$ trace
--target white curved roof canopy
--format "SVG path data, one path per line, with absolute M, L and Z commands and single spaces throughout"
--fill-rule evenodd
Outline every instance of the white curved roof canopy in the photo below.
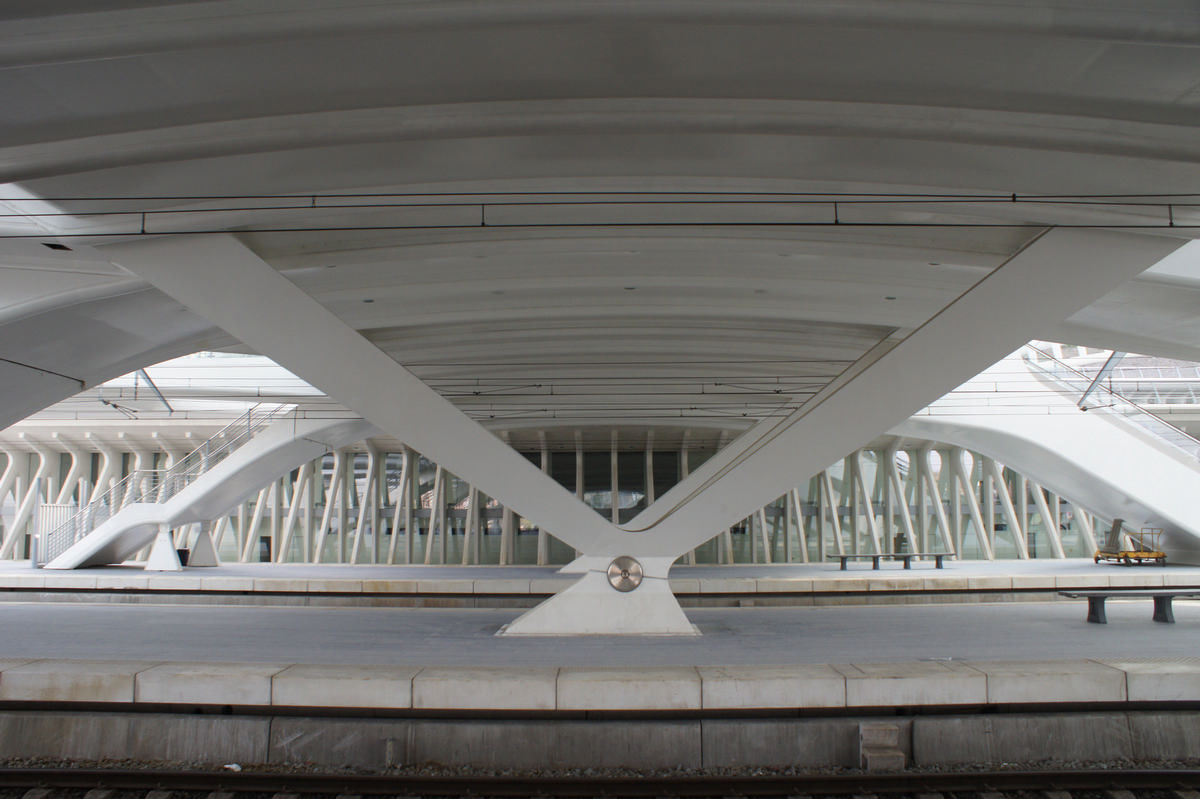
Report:
M 473 417 L 496 430 L 565 431 L 743 429 L 759 419 L 790 414 L 880 344 L 901 340 L 1054 225 L 1133 226 L 1147 238 L 1190 239 L 1199 180 L 1200 21 L 1190 3 L 1012 3 L 669 1 L 344 3 L 331 0 L 163 3 L 10 3 L 0 48 L 0 92 L 6 99 L 0 162 L 0 232 L 0 335 L 0 426 L 109 377 L 189 351 L 247 346 L 109 259 L 132 239 L 231 231 L 249 250 Z M 1183 271 L 1142 277 L 1022 335 L 1200 360 L 1199 281 Z M 1148 195 L 1099 204 L 1094 195 Z

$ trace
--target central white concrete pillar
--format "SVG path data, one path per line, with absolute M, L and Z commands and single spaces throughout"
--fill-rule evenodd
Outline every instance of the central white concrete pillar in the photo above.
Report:
M 603 557 L 584 557 L 571 564 L 584 570 L 584 576 L 572 586 L 527 612 L 501 630 L 499 635 L 698 635 L 699 631 L 689 622 L 670 589 L 668 573 L 674 558 L 637 558 L 619 556 L 611 559 Z

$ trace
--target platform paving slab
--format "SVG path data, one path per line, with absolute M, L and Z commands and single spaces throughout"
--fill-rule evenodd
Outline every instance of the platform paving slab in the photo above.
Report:
M 919 591 L 924 589 L 926 585 L 925 579 L 919 574 L 904 573 L 899 575 L 890 575 L 869 578 L 867 582 L 869 591 L 881 591 L 885 592 L 900 591 Z M 966 588 L 965 578 L 961 578 L 962 587 Z
M 0 700 L 9 701 L 132 703 L 135 698 L 135 680 L 137 674 L 157 664 L 140 661 L 78 661 L 44 660 L 6 669 L 0 675 Z
M 704 709 L 765 708 L 817 708 L 844 707 L 846 703 L 845 677 L 830 665 L 794 665 L 790 666 L 744 666 L 698 667 L 702 685 L 702 705 Z
M 1173 659 L 1102 659 L 1097 662 L 1125 673 L 1127 696 L 1129 702 L 1150 701 L 1200 701 L 1200 658 L 1177 658 Z
M 967 576 L 967 586 L 969 590 L 1001 590 L 1006 591 L 1012 589 L 1012 576 Z
M 296 592 L 303 593 L 307 591 L 309 581 L 304 579 L 282 578 L 254 578 L 254 590 L 257 592 L 261 591 L 272 592 Z
M 669 580 L 669 585 L 673 593 L 695 594 L 700 593 L 700 580 L 697 578 L 683 578 L 671 577 Z
M 184 591 L 203 591 L 204 581 L 202 577 L 194 572 L 186 575 L 155 573 L 148 576 L 147 590 L 154 591 L 169 591 L 173 592 Z
M 412 707 L 412 680 L 422 670 L 417 667 L 304 665 L 293 665 L 271 677 L 272 705 L 341 708 L 368 708 L 407 709 Z
M 372 579 L 368 577 L 361 581 L 362 593 L 408 594 L 415 593 L 419 582 L 414 579 Z
M 307 591 L 311 593 L 363 593 L 363 580 L 351 579 L 322 578 L 324 579 L 307 579 Z
M 759 578 L 755 581 L 757 593 L 812 593 L 814 582 L 810 579 L 777 577 L 779 578 Z M 672 589 L 676 590 L 674 581 L 672 581 Z
M 10 572 L 0 577 L 0 582 L 4 587 L 25 588 L 41 588 L 45 586 L 46 582 L 46 573 L 42 571 L 26 570 L 21 572 Z
M 531 592 L 531 581 L 527 579 L 492 579 L 489 580 L 472 581 L 472 593 L 479 594 L 514 594 L 525 595 Z
M 757 589 L 757 579 L 749 577 L 734 577 L 713 577 L 700 580 L 698 591 L 702 594 L 727 593 L 755 593 Z
M 1069 661 L 1005 662 L 971 662 L 970 667 L 987 674 L 987 701 L 991 704 L 1042 703 L 1049 701 L 1064 702 L 1126 702 L 1125 672 L 1098 662 L 1084 661 Z
M 253 591 L 255 578 L 248 576 L 243 577 L 233 576 L 201 576 L 201 583 L 202 591 Z
M 988 700 L 988 678 L 984 673 L 966 664 L 950 662 L 900 662 L 892 663 L 840 664 L 832 667 L 846 679 L 846 707 L 932 706 L 986 704 Z
M 272 678 L 291 664 L 283 663 L 229 663 L 181 662 L 158 665 L 137 673 L 135 700 L 140 703 L 179 703 L 192 704 L 268 706 L 272 701 Z
M 638 669 L 628 668 L 564 668 L 559 671 L 557 690 L 557 706 L 559 710 L 696 710 L 702 708 L 702 693 L 700 673 L 693 667 L 651 667 Z
M 97 576 L 96 583 L 96 588 L 106 590 L 148 590 L 150 585 L 150 572 L 127 572 L 120 574 L 102 574 Z
M 422 579 L 417 582 L 417 593 L 442 594 L 475 594 L 475 580 L 448 579 L 444 580 Z
M 412 677 L 412 707 L 416 709 L 463 709 L 486 708 L 498 710 L 554 710 L 556 706 L 556 683 L 559 670 L 553 667 L 427 667 Z

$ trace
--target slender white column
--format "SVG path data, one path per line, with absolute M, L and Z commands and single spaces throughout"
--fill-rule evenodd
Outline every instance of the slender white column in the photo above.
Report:
M 409 564 L 414 562 L 417 532 L 419 525 L 416 513 L 420 499 L 420 477 L 419 470 L 420 462 L 418 454 L 406 445 L 404 450 L 408 472 L 408 480 L 406 484 L 405 529 L 405 558 L 404 563 Z
M 919 548 L 913 528 L 913 523 L 897 460 L 897 450 L 893 448 L 886 450 L 883 457 L 886 463 L 886 473 L 890 488 L 890 496 L 898 498 L 899 502 L 899 514 L 905 538 L 910 552 L 925 551 Z M 890 513 L 896 513 L 895 502 Z M 889 528 L 889 538 L 891 533 Z
M 978 496 L 983 497 L 981 506 L 984 516 L 985 531 L 994 551 L 996 539 L 996 523 L 995 506 L 997 501 L 995 484 L 992 469 L 994 462 L 991 458 L 984 456 L 974 458 L 975 466 L 980 475 L 978 480 L 979 490 Z
M 349 561 L 351 563 L 359 563 L 362 549 L 362 542 L 367 524 L 371 515 L 371 508 L 375 507 L 376 484 L 377 474 L 378 451 L 374 446 L 368 445 L 367 481 L 363 493 L 363 500 L 359 506 L 359 511 Z
M 6 464 L 4 472 L 0 477 L 0 504 L 3 504 L 5 498 L 13 489 L 20 470 L 18 462 L 18 452 L 6 448 L 0 450 L 4 455 L 6 459 Z M 14 504 L 19 504 L 20 498 L 14 495 Z
M 286 562 L 287 554 L 290 548 L 297 521 L 300 516 L 310 490 L 310 479 L 314 464 L 310 461 L 303 464 L 299 469 L 292 493 L 292 500 L 278 540 L 275 544 L 274 560 L 278 563 Z
M 56 432 L 51 434 L 53 438 L 59 440 L 67 450 L 71 458 L 70 466 L 66 475 L 63 479 L 61 488 L 54 500 L 56 504 L 66 504 L 70 502 L 79 480 L 84 472 L 86 456 L 77 446 L 63 438 Z
M 987 463 L 990 470 L 994 483 L 998 488 L 998 493 L 1002 507 L 1002 511 L 1015 544 L 1019 559 L 1028 559 L 1029 555 L 1025 531 L 1008 490 L 1008 484 L 1003 478 L 1003 468 L 994 460 L 988 458 Z
M 410 534 L 409 528 L 411 513 L 408 509 L 409 503 L 410 481 L 409 477 L 410 465 L 409 453 L 406 447 L 401 454 L 401 468 L 395 500 L 392 523 L 392 533 L 387 556 L 387 564 L 394 564 L 401 524 L 405 523 L 405 536 L 407 541 Z
M 548 562 L 549 550 L 549 539 L 547 530 L 539 524 L 537 538 L 536 565 L 544 565 Z M 541 434 L 540 467 L 543 474 L 550 475 L 550 454 L 547 447 L 544 431 Z
M 120 467 L 120 455 L 108 444 L 97 439 L 93 440 L 101 456 L 99 474 L 96 476 L 92 496 L 93 500 L 99 499 L 109 490 L 110 486 Z M 111 510 L 115 512 L 120 503 L 117 497 L 111 497 Z M 84 437 L 91 438 L 89 433 Z
M 957 448 L 950 453 L 951 462 L 957 486 L 957 492 L 966 498 L 969 512 L 975 534 L 986 560 L 994 560 L 994 553 L 990 540 L 984 527 L 984 521 L 980 506 L 970 479 L 971 472 L 964 467 L 964 460 L 969 454 L 961 448 Z
M 479 491 L 472 485 L 468 491 L 466 515 L 464 526 L 464 538 L 461 559 L 462 566 L 479 562 L 479 511 L 478 507 Z
M 276 483 L 273 481 L 259 491 L 254 507 L 251 520 L 248 525 L 243 531 L 242 546 L 243 547 L 240 558 L 240 562 L 245 563 L 250 562 L 253 556 L 255 547 L 259 540 L 258 530 L 268 502 L 275 489 Z
M 1021 530 L 1026 542 L 1026 546 L 1028 547 L 1030 524 L 1029 491 L 1028 480 L 1024 475 L 1020 475 L 1017 481 L 1017 491 L 1019 499 L 1017 507 L 1021 520 Z
M 346 469 L 346 450 L 339 449 L 334 452 L 334 466 L 328 489 L 325 493 L 325 506 L 319 528 L 316 533 L 311 554 L 311 563 L 318 563 L 322 561 L 328 533 L 335 508 L 339 505 L 344 485 L 343 475 Z
M 1075 513 L 1075 518 L 1079 525 L 1081 533 L 1084 539 L 1086 550 L 1085 555 L 1089 555 L 1095 553 L 1098 549 L 1094 533 L 1094 527 L 1090 515 L 1082 508 L 1074 503 L 1070 503 Z
M 610 512 L 613 525 L 619 524 L 619 479 L 618 456 L 618 433 L 614 430 L 611 436 L 610 461 Z
M 424 562 L 427 566 L 431 564 L 436 534 L 445 535 L 444 527 L 445 521 L 443 492 L 444 470 L 440 464 L 436 468 L 430 510 L 430 519 L 425 541 Z
M 1059 534 L 1057 516 L 1048 505 L 1043 487 L 1030 480 L 1033 495 L 1037 509 L 1043 520 L 1043 527 L 1050 542 L 1054 558 L 1063 558 L 1065 555 Z
M 861 497 L 867 530 L 873 546 L 873 553 L 878 554 L 884 552 L 879 525 L 875 513 L 872 493 L 867 490 L 863 473 L 863 451 L 858 449 L 852 457 L 854 464 L 852 489 L 856 497 Z M 858 537 L 856 520 L 856 541 Z
M 353 452 L 347 452 L 346 466 L 340 491 L 340 496 L 342 500 L 337 507 L 337 530 L 335 552 L 335 562 L 343 564 L 346 560 L 346 545 L 350 511 L 357 501 L 356 480 L 357 454 Z
M 34 474 L 29 481 L 14 518 L 11 529 L 6 531 L 0 551 L 0 559 L 12 559 L 21 548 L 20 544 L 26 524 L 32 517 L 42 486 L 42 481 L 50 472 L 52 457 L 50 451 L 31 441 L 38 458 L 38 465 Z
M 838 555 L 846 554 L 839 507 L 840 499 L 834 492 L 832 478 L 827 469 L 820 473 L 822 510 L 822 527 L 824 527 L 825 517 L 827 515 L 832 528 L 836 550 Z

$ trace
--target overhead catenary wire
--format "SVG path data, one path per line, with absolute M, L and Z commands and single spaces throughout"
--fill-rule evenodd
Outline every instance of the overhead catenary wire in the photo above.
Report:
M 1048 226 L 1087 229 L 1188 229 L 1200 227 L 1200 221 L 1190 224 L 1177 218 L 1177 209 L 1200 209 L 1200 194 L 1003 194 L 754 192 L 606 191 L 548 192 L 372 193 L 120 196 L 0 198 L 0 204 L 15 209 L 0 218 L 51 223 L 57 219 L 71 219 L 81 223 L 130 216 L 129 229 L 113 230 L 111 225 L 90 230 L 69 229 L 0 233 L 3 239 L 62 238 L 108 238 L 237 232 L 266 234 L 293 233 L 394 231 L 414 229 L 530 228 L 751 227 L 987 228 L 1036 229 Z M 567 220 L 508 221 L 487 214 L 489 208 L 678 207 L 722 206 L 766 206 L 826 209 L 825 218 L 784 220 L 711 219 L 699 220 Z M 847 219 L 842 211 L 847 207 L 863 208 L 938 205 L 989 206 L 1022 204 L 1045 211 L 1047 207 L 1113 209 L 1162 214 L 1162 219 L 1078 222 L 1067 220 L 969 220 L 950 218 L 938 220 Z M 272 225 L 252 220 L 233 225 L 227 218 L 214 225 L 193 224 L 157 229 L 148 222 L 171 217 L 188 217 L 189 221 L 219 215 L 325 211 L 355 212 L 478 208 L 478 221 L 464 222 Z M 69 204 L 100 207 L 44 210 L 39 207 Z M 146 207 L 163 203 L 185 203 L 185 207 Z M 22 203 L 39 204 L 36 210 L 22 211 Z

